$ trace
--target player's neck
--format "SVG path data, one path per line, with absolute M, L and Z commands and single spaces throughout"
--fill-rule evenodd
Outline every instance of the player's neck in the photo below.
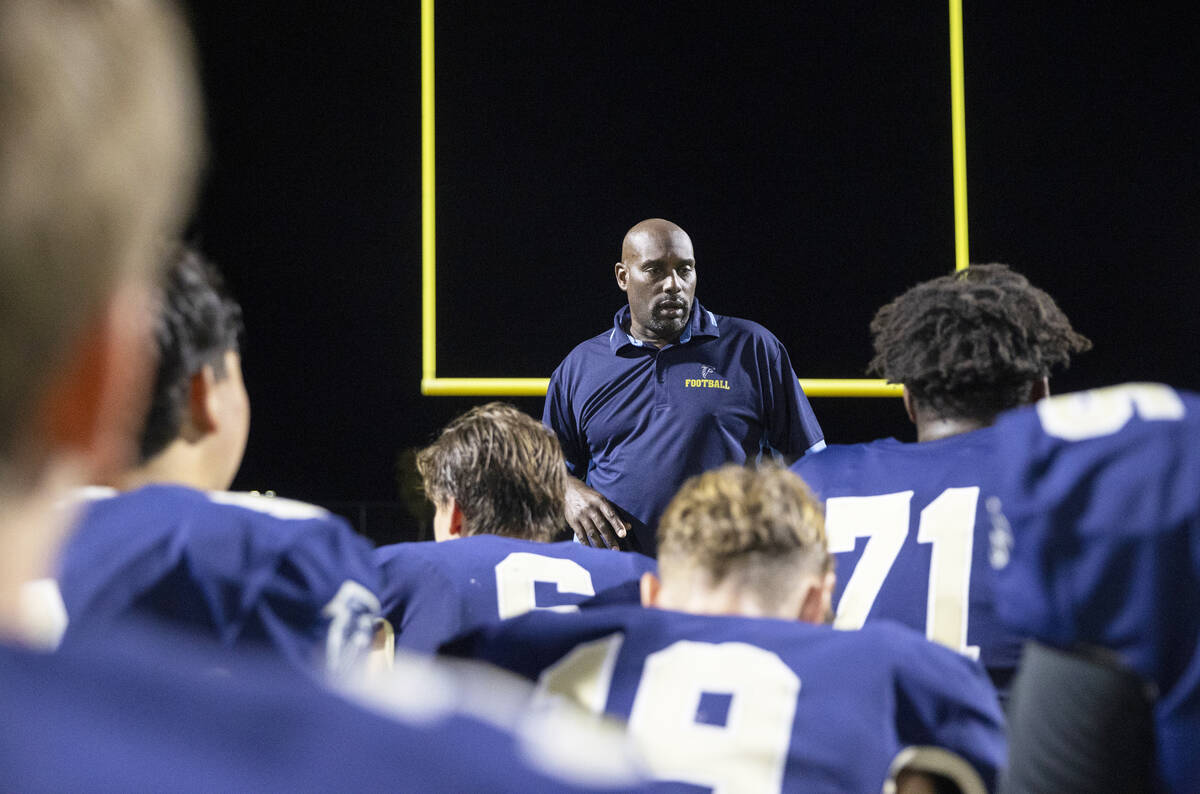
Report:
M 113 485 L 121 491 L 131 491 L 147 485 L 162 483 L 178 484 L 202 490 L 220 490 L 223 486 L 215 482 L 208 470 L 203 452 L 197 446 L 177 439 L 160 453 L 141 465 L 122 474 Z
M 966 433 L 989 426 L 993 423 L 994 417 L 988 420 L 966 419 L 932 418 L 928 419 L 920 418 L 916 422 L 918 442 L 928 442 Z
M 656 607 L 669 610 L 693 614 L 785 619 L 796 619 L 800 610 L 798 604 L 778 602 L 766 609 L 760 599 L 738 588 L 729 586 L 691 586 L 696 583 L 688 583 L 674 589 L 664 582 Z

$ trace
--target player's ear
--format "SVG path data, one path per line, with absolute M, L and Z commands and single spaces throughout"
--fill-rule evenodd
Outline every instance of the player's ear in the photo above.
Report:
M 627 291 L 628 287 L 628 280 L 629 272 L 627 266 L 622 262 L 618 261 L 614 266 L 614 272 L 617 283 L 619 287 L 622 291 Z
M 213 366 L 206 363 L 202 368 L 191 376 L 189 384 L 189 416 L 191 428 L 195 437 L 188 440 L 196 440 L 218 429 L 220 412 L 219 407 L 219 394 L 217 388 L 217 379 Z
M 152 313 L 146 290 L 141 285 L 127 284 L 118 289 L 109 303 L 78 337 L 78 342 L 67 354 L 40 399 L 36 413 L 36 444 L 55 454 L 75 455 L 91 471 L 88 475 L 93 482 L 106 482 L 130 464 L 136 451 L 136 443 L 144 418 L 148 380 L 153 359 L 149 331 Z
M 1031 381 L 1028 402 L 1034 403 L 1051 395 L 1048 375 L 1036 380 Z
M 639 583 L 639 588 L 642 606 L 645 607 L 655 607 L 658 603 L 661 590 L 661 582 L 656 575 L 650 572 L 646 572 L 642 574 Z
M 913 424 L 917 424 L 917 418 L 916 411 L 909 392 L 906 388 L 902 387 L 902 399 L 907 414 Z
M 826 571 L 817 578 L 810 579 L 800 610 L 799 619 L 803 622 L 818 624 L 830 622 L 832 611 L 832 594 L 836 578 L 834 571 Z
M 465 523 L 465 519 L 460 506 L 454 498 L 450 496 L 449 503 L 450 516 L 449 520 L 448 531 L 450 538 L 455 538 L 462 537 Z

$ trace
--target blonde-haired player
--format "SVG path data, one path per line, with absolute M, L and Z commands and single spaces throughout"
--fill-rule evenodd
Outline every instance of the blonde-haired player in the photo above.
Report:
M 717 791 L 880 791 L 901 769 L 935 771 L 969 792 L 993 787 L 1004 756 L 1002 718 L 994 691 L 978 664 L 934 644 L 909 629 L 884 623 L 848 633 L 826 626 L 832 580 L 821 506 L 799 477 L 775 465 L 755 470 L 729 465 L 689 480 L 670 503 L 658 528 L 660 577 L 643 577 L 643 602 L 652 609 L 614 605 L 573 615 L 531 614 L 480 632 L 449 648 L 452 652 L 479 657 L 539 680 L 544 692 L 573 698 L 593 709 L 625 717 L 659 778 L 710 787 Z

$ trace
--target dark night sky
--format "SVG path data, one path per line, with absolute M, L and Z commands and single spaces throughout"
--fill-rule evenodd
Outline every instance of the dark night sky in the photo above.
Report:
M 801 377 L 859 377 L 870 355 L 867 325 L 875 309 L 903 289 L 954 266 L 946 4 L 794 3 L 697 4 L 692 2 L 492 3 L 438 3 L 439 375 L 545 377 L 574 344 L 606 327 L 622 298 L 611 278 L 623 230 L 646 216 L 667 216 L 691 232 L 698 256 L 699 298 L 716 311 L 760 320 L 786 343 Z M 210 164 L 191 235 L 223 269 L 247 313 L 245 372 L 255 411 L 247 456 L 236 485 L 316 500 L 392 499 L 397 450 L 427 441 L 440 425 L 477 400 L 420 397 L 419 3 L 415 2 L 256 3 L 192 3 L 209 102 Z M 1200 389 L 1192 344 L 1199 332 L 1200 192 L 1197 163 L 1197 18 L 1157 11 L 1071 2 L 1034 5 L 965 2 L 967 134 L 972 261 L 1008 261 L 1053 295 L 1096 347 L 1055 383 L 1059 391 L 1140 378 Z M 813 400 L 831 442 L 910 434 L 898 400 Z M 520 399 L 520 407 L 539 415 L 541 399 Z

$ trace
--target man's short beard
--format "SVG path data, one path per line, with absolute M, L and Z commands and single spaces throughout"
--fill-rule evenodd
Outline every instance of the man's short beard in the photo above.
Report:
M 678 337 L 687 326 L 690 319 L 690 308 L 688 314 L 678 319 L 671 318 L 658 319 L 652 314 L 648 329 L 661 338 Z

